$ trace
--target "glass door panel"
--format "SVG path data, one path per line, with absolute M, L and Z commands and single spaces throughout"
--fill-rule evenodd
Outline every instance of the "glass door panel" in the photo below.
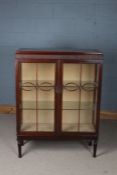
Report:
M 96 130 L 95 126 L 97 105 L 97 94 L 98 82 L 97 73 L 98 65 L 94 64 L 82 64 L 81 83 L 82 81 L 81 98 L 81 104 L 83 103 L 89 106 L 88 108 L 80 111 L 80 121 L 79 119 L 80 125 L 80 132 L 95 132 Z
M 79 109 L 79 104 L 80 106 L 79 101 L 79 95 L 80 95 L 78 91 L 72 91 L 72 92 L 68 90 L 64 89 L 63 92 L 63 99 L 62 106 L 63 110 L 66 109 L 66 110 L 69 109 L 67 110 L 71 109 L 71 110 L 75 109 Z
M 96 74 L 97 66 L 94 64 L 72 64 L 66 63 L 64 64 L 63 65 L 63 85 L 62 104 L 62 131 L 65 132 L 95 132 L 95 128 L 94 117 L 96 115 L 94 112 L 96 108 L 96 103 L 97 85 L 97 81 Z
M 21 79 L 20 83 L 21 95 L 21 102 L 20 106 L 21 112 L 21 131 L 25 132 L 30 131 L 35 132 L 37 128 L 36 123 L 36 64 L 34 63 L 21 63 Z
M 29 131 L 33 131 L 33 132 L 37 130 L 36 119 L 36 110 L 28 110 L 22 109 L 22 114 L 21 127 L 21 131 L 26 131 L 24 132 Z
M 38 87 L 38 122 L 39 124 L 38 131 L 46 131 L 44 132 L 50 131 L 50 132 L 54 131 L 55 123 L 53 122 L 55 122 L 54 118 L 55 106 L 54 98 L 55 100 L 54 89 L 47 91 L 40 90 Z
M 55 64 L 53 63 L 38 63 L 38 65 L 37 70 L 38 68 L 37 74 L 38 88 L 37 92 L 37 96 L 38 114 L 38 131 L 43 132 L 54 132 L 55 130 Z
M 38 113 L 38 123 L 39 123 L 38 127 L 38 131 L 49 132 L 54 132 L 55 128 L 53 127 L 55 127 L 54 122 L 54 110 L 39 110 Z
M 21 66 L 21 80 L 20 84 L 21 92 L 21 108 L 24 109 L 36 109 L 36 64 L 32 63 L 22 63 Z
M 21 82 L 24 83 L 22 82 L 26 83 L 27 81 L 27 83 L 26 85 L 32 85 L 30 84 L 31 82 L 35 84 L 36 78 L 36 64 L 34 63 L 21 63 Z M 29 84 L 28 83 L 29 82 Z
M 51 85 L 55 85 L 55 63 L 38 63 L 38 74 L 37 79 L 39 82 L 42 81 L 46 82 L 46 80 L 48 84 L 49 82 L 53 84 L 49 84 Z
M 95 126 L 93 122 L 93 111 L 89 110 L 80 110 L 80 114 L 79 125 L 79 131 L 82 132 L 95 132 Z
M 28 87 L 23 88 L 25 87 L 22 87 L 21 94 L 21 98 L 22 96 L 21 101 L 21 108 L 24 109 L 35 109 L 36 111 L 36 88 L 35 87 L 31 87 L 29 91 L 29 86 L 27 91 L 27 89 L 25 89 Z
M 62 110 L 62 131 L 65 132 L 78 132 L 79 130 L 79 111 L 77 110 Z
M 83 81 L 87 81 L 85 82 L 93 81 L 91 82 L 95 81 L 95 70 L 96 72 L 95 68 L 95 64 L 82 64 L 81 71 L 82 82 Z
M 63 67 L 63 84 L 67 89 L 67 87 L 72 89 L 72 85 L 73 87 L 74 88 L 77 86 L 75 85 L 79 85 L 80 77 L 80 65 L 78 64 L 64 64 Z
M 22 115 L 21 120 L 22 121 L 21 130 L 27 132 L 25 131 L 45 132 L 54 132 L 55 128 L 55 78 L 55 64 L 53 63 L 21 63 L 21 80 L 20 84 L 21 92 L 21 102 L 20 107 Z
M 80 106 L 79 107 L 80 103 L 79 104 L 80 100 L 80 65 L 78 64 L 63 64 L 63 86 L 62 103 L 62 131 L 65 132 L 78 132 L 79 128 L 79 110 L 78 110 Z
M 38 100 L 37 98 L 38 102 L 37 100 L 38 104 L 38 109 L 42 110 L 46 109 L 44 110 L 54 110 L 55 108 L 54 100 L 55 96 L 54 94 L 54 90 L 48 91 L 43 91 L 38 88 Z

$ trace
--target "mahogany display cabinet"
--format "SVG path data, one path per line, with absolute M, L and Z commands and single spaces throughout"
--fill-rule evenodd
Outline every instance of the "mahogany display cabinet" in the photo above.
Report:
M 17 50 L 16 53 L 16 110 L 17 130 L 18 152 L 18 156 L 22 158 L 22 147 L 26 140 L 43 139 L 59 140 L 82 139 L 87 140 L 88 144 L 93 146 L 93 156 L 96 157 L 100 116 L 101 85 L 102 79 L 102 74 L 103 54 L 98 51 L 75 51 L 73 52 L 55 51 L 23 50 Z

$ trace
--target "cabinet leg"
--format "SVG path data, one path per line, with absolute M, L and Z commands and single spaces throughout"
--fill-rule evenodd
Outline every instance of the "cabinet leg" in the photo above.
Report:
M 18 140 L 18 157 L 21 158 L 22 156 L 22 145 L 25 143 L 21 140 Z
M 94 140 L 93 151 L 93 157 L 96 157 L 97 147 L 97 140 Z
M 89 142 L 88 140 L 88 145 L 91 146 L 92 146 L 92 140 L 90 140 Z
M 24 140 L 22 140 L 22 146 L 24 146 L 25 142 L 24 144 Z

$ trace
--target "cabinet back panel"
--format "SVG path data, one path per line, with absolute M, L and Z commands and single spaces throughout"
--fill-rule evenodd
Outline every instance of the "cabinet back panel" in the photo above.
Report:
M 43 101 L 54 101 L 54 91 L 53 90 L 49 91 L 44 91 L 38 90 L 38 102 Z
M 41 123 L 44 124 L 42 123 L 49 124 L 53 124 L 54 126 L 54 110 L 38 110 L 38 121 L 41 125 Z
M 22 63 L 21 66 L 21 80 L 36 80 L 36 64 L 34 63 Z
M 95 77 L 95 64 L 79 64 L 75 63 L 77 64 L 64 64 L 63 67 L 63 80 L 66 81 L 70 81 L 68 80 L 75 81 L 94 81 Z
M 79 119 L 80 124 L 89 124 L 90 123 L 91 125 L 93 116 L 93 111 L 89 110 L 80 110 L 80 121 Z
M 63 67 L 63 81 L 71 81 L 69 80 L 74 81 L 79 81 L 80 79 L 80 65 L 78 64 L 64 64 Z
M 79 102 L 80 98 L 79 96 L 79 92 L 77 91 L 70 91 L 64 90 L 63 93 L 63 102 L 66 101 L 72 101 Z
M 81 93 L 81 102 L 93 102 L 94 100 L 94 92 L 90 91 L 92 92 L 82 90 Z
M 79 120 L 79 111 L 77 110 L 63 110 L 62 113 L 62 121 L 63 125 L 65 123 L 74 123 L 78 124 Z
M 95 64 L 82 64 L 81 80 L 83 81 L 94 81 L 95 79 Z
M 22 122 L 25 123 L 36 123 L 36 111 L 34 110 L 22 110 Z
M 30 91 L 28 91 L 22 90 L 22 101 L 36 101 L 36 89 L 34 88 Z
M 41 81 L 46 80 L 50 81 L 49 80 L 55 81 L 55 63 L 38 63 L 38 71 L 37 80 Z
M 21 80 L 37 80 L 41 81 L 46 80 L 50 80 L 55 81 L 55 64 L 53 63 L 36 63 L 38 64 L 34 63 L 21 63 Z

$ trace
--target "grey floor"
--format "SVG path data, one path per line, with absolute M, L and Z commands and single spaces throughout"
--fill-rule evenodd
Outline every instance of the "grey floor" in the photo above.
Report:
M 0 175 L 106 175 L 104 174 L 111 175 L 117 175 L 117 121 L 102 121 L 100 125 L 100 137 L 99 141 L 97 154 L 97 158 L 93 158 L 91 154 L 92 153 L 92 149 L 88 147 L 85 142 L 75 141 L 71 141 L 63 142 L 59 141 L 55 142 L 49 141 L 33 141 L 27 142 L 23 148 L 23 158 L 19 159 L 17 156 L 17 147 L 15 127 L 15 116 L 0 115 Z

